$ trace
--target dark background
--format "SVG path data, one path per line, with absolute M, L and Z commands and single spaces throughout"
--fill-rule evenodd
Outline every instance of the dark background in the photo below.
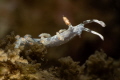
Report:
M 48 55 L 47 53 L 48 58 L 53 60 L 57 59 L 61 57 L 70 56 L 76 61 L 80 61 L 83 62 L 87 59 L 89 55 L 93 54 L 96 50 L 100 50 L 101 49 L 110 56 L 119 59 L 120 55 L 120 45 L 119 40 L 120 42 L 120 35 L 119 37 L 120 31 L 120 1 L 118 0 L 0 0 L 0 38 L 4 37 L 11 32 L 14 31 L 16 35 L 24 36 L 26 34 L 31 34 L 33 38 L 38 37 L 39 34 L 44 33 L 50 33 L 51 35 L 55 35 L 58 30 L 63 29 L 67 29 L 68 27 L 63 21 L 62 19 L 63 15 L 67 17 L 73 25 L 77 25 L 85 20 L 92 19 L 96 19 L 104 21 L 106 23 L 106 27 L 104 28 L 103 28 L 99 25 L 95 23 L 88 24 L 84 27 L 87 27 L 100 33 L 104 36 L 105 40 L 103 41 L 97 36 L 90 33 L 84 32 L 82 34 L 80 39 L 78 36 L 73 39 L 67 43 L 58 47 L 49 48 L 48 51 Z

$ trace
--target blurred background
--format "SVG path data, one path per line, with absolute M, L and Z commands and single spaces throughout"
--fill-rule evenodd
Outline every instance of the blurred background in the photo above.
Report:
M 48 49 L 48 53 L 47 55 L 51 61 L 60 58 L 60 57 L 71 56 L 75 61 L 79 61 L 82 63 L 92 54 L 97 50 L 101 49 L 110 56 L 116 58 L 116 59 L 120 58 L 120 42 L 119 44 L 120 38 L 120 1 L 118 0 L 0 0 L 0 38 L 4 37 L 11 32 L 14 31 L 16 35 L 24 36 L 26 34 L 31 34 L 33 38 L 37 38 L 39 34 L 44 33 L 48 33 L 52 35 L 52 36 L 56 34 L 56 32 L 60 30 L 61 29 L 67 29 L 68 27 L 63 21 L 62 19 L 63 15 L 67 17 L 73 25 L 77 25 L 85 20 L 92 19 L 96 19 L 104 21 L 106 23 L 106 27 L 104 28 L 103 28 L 99 25 L 95 23 L 88 24 L 84 27 L 87 27 L 100 33 L 104 36 L 105 40 L 103 41 L 97 36 L 90 33 L 84 32 L 82 34 L 80 38 L 77 36 L 73 39 L 69 41 L 69 42 L 58 47 L 53 47 Z

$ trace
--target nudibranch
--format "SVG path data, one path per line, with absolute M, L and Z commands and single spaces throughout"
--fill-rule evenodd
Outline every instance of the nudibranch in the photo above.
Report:
M 104 38 L 101 34 L 97 32 L 84 27 L 86 24 L 94 22 L 99 24 L 103 27 L 105 27 L 105 23 L 102 21 L 100 21 L 96 19 L 91 20 L 87 20 L 82 23 L 79 24 L 75 26 L 72 26 L 72 25 L 69 20 L 65 17 L 63 15 L 63 20 L 65 23 L 65 24 L 69 26 L 67 30 L 66 29 L 62 29 L 57 32 L 56 31 L 56 35 L 52 36 L 51 35 L 47 33 L 43 33 L 38 36 L 39 37 L 41 38 L 32 38 L 30 34 L 29 36 L 28 34 L 23 37 L 20 37 L 18 34 L 15 38 L 17 39 L 15 43 L 15 48 L 19 48 L 19 46 L 32 45 L 35 43 L 42 44 L 46 46 L 47 47 L 49 47 L 58 46 L 67 42 L 73 38 L 78 35 L 79 36 L 81 35 L 82 31 L 86 31 L 96 35 L 99 36 L 103 41 L 104 39 Z

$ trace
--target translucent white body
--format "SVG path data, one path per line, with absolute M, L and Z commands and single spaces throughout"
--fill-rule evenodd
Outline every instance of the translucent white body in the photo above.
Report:
M 99 36 L 102 40 L 104 40 L 103 36 L 100 34 L 96 32 L 84 27 L 84 25 L 92 22 L 95 22 L 99 24 L 103 27 L 105 27 L 105 23 L 101 21 L 95 19 L 91 20 L 87 20 L 80 24 L 76 26 L 72 26 L 70 22 L 68 22 L 70 20 L 66 20 L 67 18 L 64 19 L 67 21 L 67 23 L 65 22 L 69 27 L 66 31 L 65 28 L 63 31 L 63 29 L 58 31 L 57 33 L 56 31 L 56 35 L 52 36 L 49 36 L 51 35 L 47 33 L 43 33 L 39 35 L 40 38 L 35 39 L 37 38 L 31 38 L 31 35 L 25 35 L 24 37 L 20 37 L 18 34 L 16 37 L 17 40 L 15 44 L 15 48 L 19 48 L 19 46 L 24 45 L 22 46 L 29 45 L 33 45 L 35 43 L 42 44 L 46 46 L 47 47 L 49 47 L 58 46 L 67 42 L 74 37 L 78 35 L 79 36 L 81 35 L 82 31 L 86 31 L 94 34 Z

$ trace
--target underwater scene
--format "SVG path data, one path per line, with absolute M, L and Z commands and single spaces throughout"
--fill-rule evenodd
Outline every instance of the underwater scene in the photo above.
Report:
M 84 0 L 54 0 L 50 1 L 44 0 L 0 0 L 0 80 L 120 80 L 120 52 L 119 48 L 120 44 L 120 21 L 119 23 L 120 15 L 120 0 L 88 0 L 90 1 Z

